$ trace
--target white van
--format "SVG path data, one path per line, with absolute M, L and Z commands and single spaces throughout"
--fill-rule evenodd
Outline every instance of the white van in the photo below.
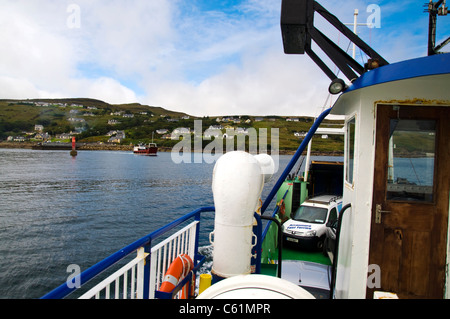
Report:
M 287 220 L 283 225 L 283 237 L 284 243 L 297 245 L 301 248 L 316 249 L 322 249 L 325 237 L 326 237 L 326 226 L 327 222 L 335 220 L 338 218 L 338 214 L 342 207 L 342 198 L 335 195 L 322 195 L 320 196 L 305 200 L 297 210 L 291 215 L 291 219 Z

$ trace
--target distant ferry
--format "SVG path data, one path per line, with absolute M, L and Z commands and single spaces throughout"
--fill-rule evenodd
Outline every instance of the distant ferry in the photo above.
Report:
M 133 151 L 134 154 L 138 154 L 151 156 L 155 156 L 157 155 L 157 151 L 158 149 L 156 143 L 149 143 L 148 146 L 144 144 L 141 144 L 134 146 Z

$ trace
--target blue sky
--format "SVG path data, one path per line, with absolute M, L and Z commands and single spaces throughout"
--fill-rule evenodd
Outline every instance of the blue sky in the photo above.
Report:
M 318 115 L 326 100 L 329 80 L 307 56 L 288 56 L 283 53 L 280 26 L 280 0 L 68 0 L 0 0 L 0 34 L 3 44 L 0 48 L 0 98 L 79 97 L 97 98 L 110 103 L 139 103 L 160 106 L 198 116 L 240 114 L 263 115 Z M 319 2 L 343 22 L 353 23 L 353 9 L 359 9 L 358 22 L 365 24 L 373 12 L 366 12 L 370 5 L 379 6 L 380 28 L 358 27 L 358 34 L 391 63 L 426 55 L 428 15 L 423 12 L 423 1 L 325 0 Z M 316 26 L 346 50 L 349 42 L 323 22 L 320 18 L 316 18 Z M 450 17 L 438 17 L 438 43 L 450 35 Z M 356 60 L 364 61 L 357 50 Z

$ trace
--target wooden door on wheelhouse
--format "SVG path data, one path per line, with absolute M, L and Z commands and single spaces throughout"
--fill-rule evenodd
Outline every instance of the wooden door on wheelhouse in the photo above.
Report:
M 450 135 L 450 109 L 446 107 L 434 106 L 378 105 L 376 121 L 375 164 L 369 263 L 379 265 L 381 280 L 381 287 L 367 290 L 367 297 L 371 299 L 374 290 L 396 292 L 400 298 L 443 298 L 445 285 L 449 202 L 450 161 L 449 139 Z

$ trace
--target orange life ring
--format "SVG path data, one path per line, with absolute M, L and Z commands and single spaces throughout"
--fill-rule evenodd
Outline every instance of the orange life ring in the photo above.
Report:
M 163 292 L 172 292 L 176 286 L 193 268 L 193 264 L 192 260 L 189 255 L 185 254 L 180 255 L 172 262 L 164 276 L 164 278 L 159 290 Z M 187 299 L 187 291 L 188 283 L 183 287 L 181 299 Z

